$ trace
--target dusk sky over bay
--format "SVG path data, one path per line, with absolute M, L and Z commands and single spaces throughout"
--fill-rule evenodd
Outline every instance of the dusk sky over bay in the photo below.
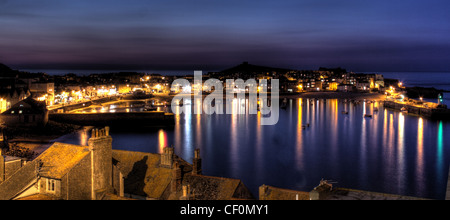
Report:
M 216 0 L 176 0 L 154 1 L 135 0 L 131 1 L 118 0 L 76 1 L 46 0 L 39 1 L 25 0 L 0 0 L 0 62 L 17 69 L 112 69 L 221 70 L 246 61 L 254 64 L 295 69 L 316 69 L 320 67 L 342 67 L 355 71 L 450 71 L 450 12 L 450 2 L 445 0 L 420 0 L 402 1 L 380 0 L 376 1 L 354 0 L 288 0 L 284 1 Z

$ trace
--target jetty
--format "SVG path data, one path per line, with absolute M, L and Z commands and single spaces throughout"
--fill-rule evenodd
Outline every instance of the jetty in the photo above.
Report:
M 84 126 L 110 126 L 125 127 L 129 126 L 129 128 L 134 127 L 152 127 L 175 126 L 175 118 L 174 114 L 170 113 L 166 113 L 162 111 L 149 111 L 147 112 L 127 112 L 105 113 L 53 113 L 49 114 L 49 120 L 50 120 L 62 123 L 66 123 Z
M 383 102 L 384 107 L 393 109 L 401 111 L 409 114 L 413 114 L 430 118 L 442 120 L 443 119 L 450 119 L 450 109 L 449 109 L 444 105 L 436 105 L 438 104 L 433 105 L 427 104 L 429 105 L 419 105 L 414 103 L 402 102 L 387 100 Z

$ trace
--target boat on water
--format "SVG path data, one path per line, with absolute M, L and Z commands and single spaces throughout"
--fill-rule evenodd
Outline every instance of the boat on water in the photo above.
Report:
M 349 114 L 348 111 L 343 111 L 340 113 L 348 115 Z
M 284 99 L 283 100 L 280 106 L 281 109 L 287 109 L 287 99 L 286 98 Z
M 372 118 L 372 115 L 370 114 L 365 114 L 364 117 Z
M 144 107 L 144 111 L 157 111 L 157 107 L 151 105 L 147 105 Z

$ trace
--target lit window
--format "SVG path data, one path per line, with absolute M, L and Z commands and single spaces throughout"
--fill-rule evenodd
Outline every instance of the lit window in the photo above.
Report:
M 56 189 L 55 184 L 56 186 L 56 181 L 52 179 L 47 179 L 47 192 L 55 192 L 55 187 Z

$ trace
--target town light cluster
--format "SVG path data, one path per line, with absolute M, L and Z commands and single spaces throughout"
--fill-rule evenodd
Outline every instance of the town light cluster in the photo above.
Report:
M 279 79 L 272 79 L 270 85 L 266 79 L 260 80 L 259 87 L 255 79 L 249 79 L 245 81 L 241 79 L 227 79 L 226 84 L 225 97 L 223 93 L 224 89 L 222 81 L 214 78 L 210 78 L 203 83 L 202 78 L 202 71 L 194 71 L 194 81 L 193 86 L 187 79 L 178 79 L 173 82 L 171 90 L 182 91 L 174 97 L 171 104 L 172 112 L 179 114 L 183 113 L 188 114 L 192 113 L 187 108 L 191 107 L 187 103 L 194 103 L 194 114 L 202 114 L 203 110 L 207 114 L 233 114 L 231 104 L 236 96 L 241 99 L 245 98 L 247 92 L 249 96 L 249 114 L 257 114 L 259 109 L 262 115 L 267 116 L 262 118 L 261 125 L 273 125 L 277 123 L 279 118 Z M 210 92 L 203 100 L 203 91 Z M 183 107 L 176 111 L 181 102 Z M 245 112 L 238 112 L 238 114 L 245 114 Z M 270 98 L 267 97 L 270 93 Z M 224 112 L 224 106 L 226 109 Z

